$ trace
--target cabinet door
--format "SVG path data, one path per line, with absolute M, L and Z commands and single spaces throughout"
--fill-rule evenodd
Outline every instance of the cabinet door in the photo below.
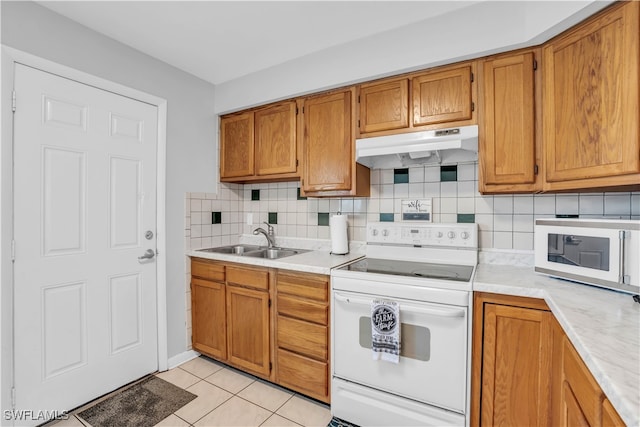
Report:
M 416 126 L 464 120 L 471 120 L 472 114 L 471 66 L 466 66 L 454 69 L 432 72 L 417 76 L 412 79 L 413 110 L 413 125 Z
M 360 85 L 359 92 L 359 127 L 361 133 L 365 133 L 404 128 L 409 127 L 408 82 L 408 78 L 397 80 L 380 82 Z
M 227 294 L 228 358 L 229 362 L 247 370 L 266 376 L 270 374 L 269 294 L 266 292 L 227 285 Z
M 235 177 L 250 176 L 254 174 L 254 112 L 247 112 L 245 113 L 222 117 L 220 123 L 220 172 L 221 178 L 230 178 Z
M 192 344 L 193 348 L 203 353 L 216 358 L 222 359 L 226 359 L 226 336 L 225 295 L 225 285 L 222 283 L 204 280 L 196 278 L 192 278 L 191 282 L 192 322 Z
M 296 132 L 296 102 L 288 102 L 263 109 L 255 112 L 255 131 L 256 175 L 264 175 L 290 173 L 295 173 L 297 169 Z
M 304 140 L 305 161 L 304 168 L 303 188 L 304 192 L 351 190 L 352 184 L 352 168 L 355 162 L 354 153 L 354 135 L 352 125 L 352 90 L 349 90 L 306 99 L 304 105 L 304 121 L 305 125 Z
M 609 400 L 605 398 L 602 405 L 602 427 L 621 427 L 626 425 L 620 416 L 614 408 Z
M 565 427 L 591 427 L 595 424 L 590 424 L 570 386 L 566 382 L 563 385 L 563 398 L 562 407 L 563 409 L 561 422 L 560 426 Z
M 639 38 L 640 2 L 622 2 L 604 13 L 547 44 L 544 49 L 544 113 L 543 117 L 546 159 L 546 172 L 545 177 L 550 189 L 565 189 L 614 185 L 635 184 L 639 182 L 636 174 L 640 172 L 640 150 L 638 116 L 640 90 L 638 86 L 640 37 Z M 597 180 L 605 177 L 619 177 L 608 181 Z M 574 183 L 562 184 L 573 179 Z
M 530 52 L 487 61 L 483 63 L 482 117 L 480 127 L 480 191 L 498 191 L 502 188 L 510 193 L 516 190 L 534 191 L 536 154 L 535 149 L 534 70 L 534 54 Z
M 496 304 L 484 304 L 484 310 L 482 354 L 482 370 L 480 420 L 480 425 L 548 425 L 550 406 L 549 391 L 551 382 L 552 334 L 552 314 L 547 311 Z

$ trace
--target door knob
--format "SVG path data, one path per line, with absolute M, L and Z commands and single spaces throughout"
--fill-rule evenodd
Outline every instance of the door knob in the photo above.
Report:
M 148 249 L 143 255 L 138 257 L 138 261 L 141 263 L 147 260 L 151 259 L 155 257 L 155 251 L 152 249 Z

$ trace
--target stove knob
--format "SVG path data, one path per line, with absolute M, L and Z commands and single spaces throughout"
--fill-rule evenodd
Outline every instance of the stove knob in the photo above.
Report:
M 376 229 L 372 229 L 372 234 L 373 236 L 377 236 L 378 234 L 378 230 Z
M 449 239 L 454 239 L 456 237 L 456 233 L 453 231 L 449 231 L 447 235 Z
M 464 231 L 461 234 L 461 238 L 465 240 L 469 238 L 470 237 L 468 232 Z
M 438 233 L 437 231 L 437 238 L 442 238 L 443 236 L 443 232 L 439 231 Z
M 386 229 L 385 228 L 382 232 L 382 235 L 386 237 L 387 236 L 389 235 L 389 231 Z

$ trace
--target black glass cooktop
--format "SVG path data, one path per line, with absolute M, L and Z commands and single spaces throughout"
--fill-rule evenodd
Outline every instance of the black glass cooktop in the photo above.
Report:
M 361 260 L 340 268 L 348 271 L 395 275 L 433 279 L 466 282 L 470 281 L 473 271 L 473 266 L 441 264 L 382 259 L 370 258 L 365 258 Z

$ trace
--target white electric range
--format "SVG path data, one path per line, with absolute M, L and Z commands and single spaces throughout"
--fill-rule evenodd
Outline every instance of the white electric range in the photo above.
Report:
M 388 426 L 414 425 L 419 426 L 468 425 L 472 282 L 477 262 L 477 224 L 407 223 L 380 222 L 367 224 L 367 245 L 365 258 L 333 270 L 331 274 L 332 292 L 332 401 L 331 408 L 333 416 L 361 426 L 375 425 Z M 398 364 L 373 359 L 371 347 L 371 303 L 378 299 L 396 301 L 400 306 L 401 338 L 401 352 Z

